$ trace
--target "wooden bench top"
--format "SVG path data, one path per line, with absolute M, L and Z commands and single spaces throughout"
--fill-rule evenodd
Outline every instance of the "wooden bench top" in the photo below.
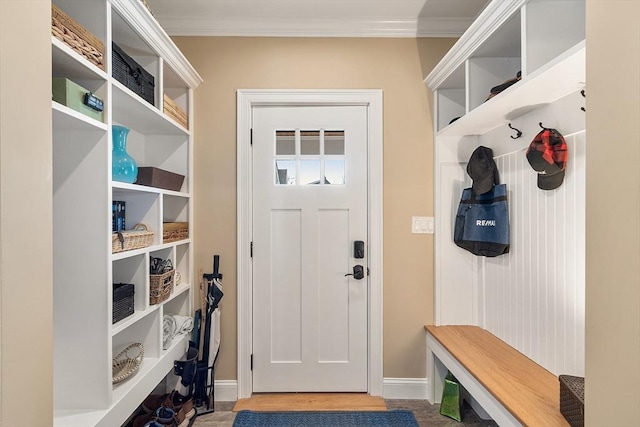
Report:
M 434 338 L 518 420 L 525 426 L 542 426 L 547 427 L 570 426 L 559 410 L 559 381 L 557 377 L 533 361 L 489 332 L 477 326 L 440 326 L 426 325 L 426 330 Z

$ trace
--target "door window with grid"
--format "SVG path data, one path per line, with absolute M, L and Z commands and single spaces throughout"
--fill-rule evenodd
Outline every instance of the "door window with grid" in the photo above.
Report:
M 345 130 L 297 130 L 277 130 L 275 134 L 275 185 L 345 185 Z

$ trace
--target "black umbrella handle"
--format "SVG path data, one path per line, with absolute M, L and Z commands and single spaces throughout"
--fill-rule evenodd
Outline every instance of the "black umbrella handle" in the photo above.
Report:
M 208 280 L 210 281 L 214 279 L 219 279 L 221 280 L 223 276 L 219 271 L 219 260 L 220 256 L 218 255 L 214 255 L 213 260 L 213 270 L 212 274 L 204 274 L 203 277 Z
M 218 255 L 214 255 L 213 260 L 213 273 L 215 277 L 218 277 L 219 271 L 219 260 L 220 256 Z

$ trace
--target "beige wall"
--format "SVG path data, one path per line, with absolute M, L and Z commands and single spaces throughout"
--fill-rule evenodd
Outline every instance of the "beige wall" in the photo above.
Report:
M 422 79 L 452 45 L 452 39 L 421 39 L 211 38 L 184 37 L 175 40 L 205 81 L 196 91 L 195 166 L 195 266 L 210 272 L 212 254 L 220 254 L 225 294 L 222 304 L 222 342 L 217 379 L 236 379 L 236 371 L 236 93 L 236 89 L 289 88 L 363 88 L 383 89 L 384 106 L 384 377 L 425 378 L 425 357 L 424 324 L 433 320 L 433 235 L 411 235 L 411 215 L 433 216 L 433 196 L 431 103 Z
M 432 243 L 427 237 L 408 235 L 410 214 L 431 214 L 430 132 L 428 103 L 424 102 L 423 76 L 447 47 L 448 41 L 368 40 L 325 41 L 310 40 L 197 39 L 178 40 L 206 80 L 198 91 L 197 164 L 197 265 L 210 272 L 212 253 L 222 253 L 222 270 L 225 274 L 224 339 L 219 379 L 235 378 L 235 155 L 232 147 L 235 143 L 234 89 L 246 87 L 379 87 L 385 90 L 385 322 L 385 377 L 424 377 L 422 368 L 406 369 L 399 365 L 409 358 L 411 365 L 423 365 L 422 322 L 431 320 Z M 588 427 L 636 425 L 640 416 L 640 285 L 640 199 L 639 152 L 640 3 L 634 0 L 588 0 L 587 5 L 588 73 L 587 126 L 589 137 L 587 179 L 587 368 L 586 411 Z M 49 1 L 0 0 L 0 426 L 50 426 L 52 414 L 51 238 L 50 73 Z M 294 73 L 311 54 L 340 65 L 339 72 L 325 71 L 330 77 L 320 76 L 309 82 Z M 367 47 L 370 67 L 348 65 L 353 57 L 365 64 L 360 46 Z M 406 121 L 387 111 L 394 105 L 407 113 Z M 285 70 L 272 57 L 296 60 Z M 406 293 L 416 291 L 406 282 L 409 274 L 419 287 L 412 299 Z M 418 187 L 426 196 L 412 197 L 410 191 Z M 424 253 L 417 264 L 409 252 Z M 398 90 L 399 81 L 406 81 L 407 89 Z M 404 220 L 392 218 L 397 208 Z M 314 75 L 324 66 L 310 66 Z M 416 300 L 404 307 L 399 300 Z M 392 173 L 392 168 L 403 170 L 409 173 Z M 407 260 L 393 253 L 406 253 Z
M 627 426 L 638 425 L 640 418 L 640 26 L 640 1 L 616 0 L 589 0 L 587 4 L 587 142 L 586 271 L 586 426 Z
M 51 92 L 51 76 L 49 71 L 51 62 L 50 3 L 46 1 L 0 0 L 0 296 L 0 426 L 51 426 L 52 412 L 52 217 Z

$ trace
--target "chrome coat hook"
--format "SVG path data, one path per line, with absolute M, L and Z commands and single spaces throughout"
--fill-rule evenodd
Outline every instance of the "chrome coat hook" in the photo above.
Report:
M 510 122 L 508 125 L 508 127 L 516 131 L 516 136 L 511 135 L 510 138 L 513 139 L 517 139 L 521 137 L 522 136 L 522 132 L 518 129 L 512 126 Z

